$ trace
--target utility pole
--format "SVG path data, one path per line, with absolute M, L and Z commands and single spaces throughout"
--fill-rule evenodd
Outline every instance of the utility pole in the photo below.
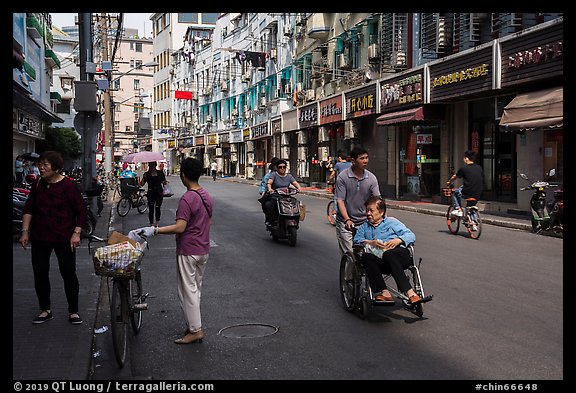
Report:
M 105 169 L 106 173 L 112 172 L 113 152 L 113 141 L 112 118 L 112 108 L 111 101 L 112 103 L 111 91 L 112 87 L 110 84 L 104 92 L 104 101 L 105 119 L 104 123 L 105 129 L 105 140 L 104 151 Z M 109 61 L 108 46 L 108 36 L 107 31 L 108 29 L 106 13 L 101 13 L 102 35 L 102 61 Z M 110 75 L 111 71 L 107 71 L 107 78 L 111 84 L 111 79 Z

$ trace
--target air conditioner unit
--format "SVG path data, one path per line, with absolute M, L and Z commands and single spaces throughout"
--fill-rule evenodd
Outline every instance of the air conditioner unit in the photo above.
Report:
M 339 54 L 338 59 L 338 68 L 343 69 L 349 69 L 350 67 L 350 63 L 347 56 L 346 55 L 342 53 L 343 54 Z
M 251 118 L 252 115 L 250 110 L 247 110 L 246 112 L 245 110 L 244 117 L 247 119 Z
M 242 75 L 242 81 L 246 82 L 250 82 L 251 80 L 251 71 L 248 71 Z
M 270 59 L 272 60 L 276 60 L 277 58 L 277 50 L 276 48 L 272 48 L 270 52 Z
M 244 105 L 244 112 L 248 112 L 250 109 L 248 105 Z
M 291 84 L 287 84 L 284 88 L 285 92 L 285 94 L 289 95 L 292 94 L 292 86 Z
M 266 108 L 267 102 L 266 97 L 262 97 L 260 98 L 260 102 L 259 104 L 260 108 Z
M 284 36 L 291 37 L 292 37 L 293 33 L 293 30 L 291 26 L 289 25 L 284 25 Z
M 379 57 L 379 45 L 375 43 L 374 43 L 368 46 L 368 58 L 371 59 L 375 59 Z
M 222 92 L 227 91 L 228 91 L 228 86 L 227 81 L 222 81 L 221 84 L 220 88 Z
M 213 117 L 210 115 L 209 114 L 206 118 L 206 122 L 209 123 L 211 123 L 213 121 Z
M 235 117 L 238 116 L 238 110 L 237 108 L 233 108 L 231 112 L 231 115 Z
M 208 87 L 203 90 L 203 95 L 206 96 L 210 96 L 212 93 L 212 88 L 210 87 Z
M 303 86 L 302 82 L 298 82 L 296 85 L 296 92 L 301 92 L 303 90 Z
M 306 100 L 309 101 L 313 101 L 315 98 L 315 90 L 313 89 L 308 89 L 306 93 Z

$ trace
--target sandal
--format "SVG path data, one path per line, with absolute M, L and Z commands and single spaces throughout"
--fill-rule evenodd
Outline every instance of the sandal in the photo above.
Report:
M 419 295 L 415 294 L 416 295 L 409 296 L 409 303 L 410 305 L 414 305 L 419 303 L 423 301 L 422 300 Z

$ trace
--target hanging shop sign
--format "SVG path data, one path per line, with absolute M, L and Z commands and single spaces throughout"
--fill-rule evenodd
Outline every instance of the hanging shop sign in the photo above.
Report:
M 433 142 L 433 138 L 432 134 L 416 134 L 416 143 L 419 144 L 432 144 Z
M 293 109 L 293 110 L 286 111 L 282 113 L 282 132 L 292 131 L 298 129 L 298 116 L 297 109 Z
M 485 46 L 487 47 L 461 54 L 452 59 L 429 65 L 430 75 L 429 83 L 430 85 L 430 102 L 435 102 L 453 99 L 461 99 L 466 96 L 475 95 L 482 92 L 488 92 L 492 90 L 493 86 L 493 72 L 492 68 L 493 60 L 493 53 L 492 46 Z
M 194 141 L 193 138 L 184 138 L 182 142 L 182 146 L 185 147 L 190 147 L 194 145 Z
M 20 133 L 35 137 L 44 139 L 45 135 L 44 127 L 43 123 L 36 118 L 32 116 L 21 111 L 17 111 L 17 118 L 18 126 L 17 128 Z
M 210 134 L 208 135 L 207 136 L 207 145 L 209 146 L 213 146 L 218 144 L 218 134 Z
M 506 88 L 554 78 L 562 78 L 563 74 L 563 22 L 551 25 L 547 27 L 531 31 L 527 33 L 516 35 L 512 38 L 501 40 L 501 87 Z
M 281 118 L 279 118 L 277 119 L 271 120 L 271 128 L 272 134 L 276 134 L 281 133 L 282 129 L 282 123 Z
M 320 107 L 319 112 L 320 117 L 319 124 L 326 124 L 343 120 L 342 101 L 342 94 L 337 96 L 323 101 L 320 101 L 319 106 Z
M 167 145 L 168 149 L 175 149 L 176 147 L 176 141 L 177 140 L 171 139 L 167 141 Z
M 194 146 L 204 146 L 205 144 L 205 136 L 203 135 L 199 136 L 195 136 L 194 141 Z
M 270 136 L 271 135 L 269 132 L 268 122 L 264 122 L 259 124 L 252 127 L 251 126 L 252 138 L 250 139 L 256 139 Z
M 345 93 L 346 111 L 346 119 L 350 119 L 368 115 L 376 113 L 376 84 L 373 84 Z
M 305 128 L 318 125 L 318 106 L 316 102 L 299 108 L 298 109 L 298 114 L 299 128 Z
M 236 131 L 234 131 L 230 132 L 230 143 L 239 143 L 243 141 L 242 135 L 242 131 L 240 130 Z
M 228 132 L 224 132 L 219 134 L 218 135 L 220 143 L 229 143 L 230 139 L 230 133 Z
M 250 128 L 244 128 L 246 129 L 242 130 L 242 137 L 243 141 L 246 141 L 250 139 Z
M 380 98 L 381 112 L 385 112 L 399 109 L 400 108 L 406 108 L 422 104 L 423 100 L 423 88 L 422 84 L 423 78 L 423 72 L 420 71 L 416 73 L 406 75 L 400 78 L 395 78 L 381 82 L 380 86 L 381 92 Z

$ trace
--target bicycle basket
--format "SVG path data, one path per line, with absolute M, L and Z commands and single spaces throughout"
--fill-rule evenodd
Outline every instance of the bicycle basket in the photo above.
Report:
M 451 193 L 452 189 L 450 188 L 442 188 L 442 192 L 444 196 L 449 197 L 451 196 Z
M 100 247 L 94 250 L 93 255 L 93 261 L 96 275 L 115 277 L 134 278 L 144 254 L 143 247 L 139 244 L 135 247 L 127 241 L 121 243 Z

